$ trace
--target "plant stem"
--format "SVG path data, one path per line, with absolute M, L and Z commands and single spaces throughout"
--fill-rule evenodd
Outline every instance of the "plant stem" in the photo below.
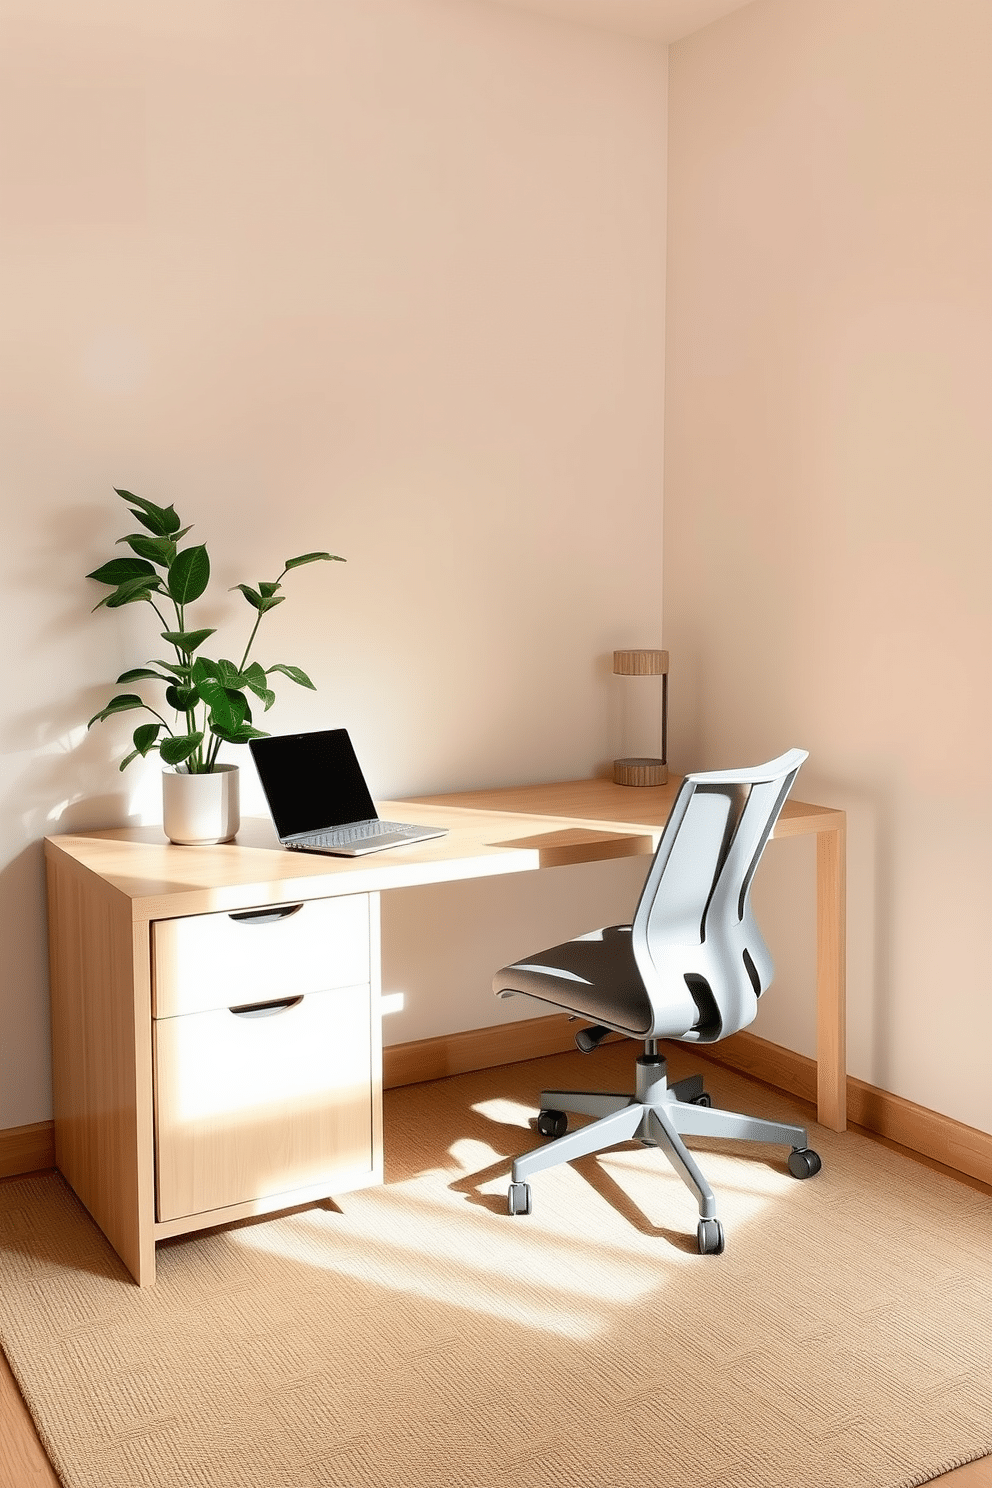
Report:
M 174 737 L 173 730 L 165 719 L 150 705 L 145 702 L 142 706 L 147 711 L 151 712 L 162 724 L 166 729 L 170 736 Z
M 243 671 L 246 663 L 263 614 L 263 610 L 259 610 L 241 661 L 238 670 Z M 275 582 L 278 587 L 282 579 L 288 571 L 285 567 Z
M 148 600 L 155 612 L 164 628 L 168 630 L 168 623 L 163 616 L 157 605 L 156 606 L 149 593 Z
M 206 774 L 212 772 L 216 763 L 221 743 L 221 739 L 215 735 L 212 744 L 208 749 L 205 770 Z

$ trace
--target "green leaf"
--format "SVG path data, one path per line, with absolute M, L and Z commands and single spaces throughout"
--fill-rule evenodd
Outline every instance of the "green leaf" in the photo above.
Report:
M 118 543 L 127 543 L 135 553 L 161 567 L 168 568 L 176 557 L 176 544 L 171 538 L 162 536 L 147 537 L 141 534 L 130 534 L 118 539 Z
M 135 518 L 155 536 L 167 536 L 168 534 L 163 532 L 161 520 L 137 510 L 132 510 L 131 515 Z
M 218 664 L 205 657 L 197 657 L 191 666 L 189 675 L 193 684 L 198 685 L 201 681 L 213 679 L 218 681 Z
M 155 743 L 163 726 L 159 721 L 139 726 L 133 733 L 133 742 L 137 751 L 144 757 Z
M 163 725 L 159 722 L 139 726 L 133 733 L 134 750 L 125 757 L 118 768 L 123 772 L 132 761 L 139 757 L 145 757 L 151 749 L 157 747 L 156 741 Z
M 175 537 L 175 535 L 180 529 L 180 519 L 175 510 L 174 505 L 170 504 L 164 511 L 164 518 L 166 525 L 166 529 L 169 535 Z
M 258 589 L 260 594 L 263 598 L 268 598 L 275 594 L 281 587 L 281 583 L 278 581 L 271 582 L 259 581 Z
M 246 584 L 240 584 L 231 587 L 242 592 L 249 603 L 261 614 L 266 612 L 285 600 L 285 596 L 275 594 L 274 590 L 280 586 L 276 584 L 264 584 L 259 587 L 273 592 L 266 594 L 260 593 Z
M 172 662 L 162 660 L 154 659 L 153 664 L 161 667 L 172 676 L 183 681 L 189 678 L 191 668 L 188 664 Z
M 239 727 L 243 724 L 251 725 L 252 717 L 250 706 L 244 693 L 237 689 L 227 688 L 225 690 L 229 706 L 236 725 Z
M 209 723 L 213 730 L 217 724 L 229 728 L 235 727 L 242 719 L 236 715 L 229 700 L 228 691 L 214 677 L 197 678 L 197 693 L 209 710 Z
M 198 545 L 178 552 L 168 574 L 168 587 L 171 597 L 177 604 L 184 605 L 196 600 L 202 595 L 207 586 L 210 574 L 210 564 L 205 545 Z
M 235 731 L 243 725 L 251 723 L 251 715 L 249 706 L 244 694 L 235 689 L 225 688 L 212 680 L 198 685 L 198 690 L 209 708 L 209 725 L 212 731 L 216 733 L 221 730 L 228 732 Z
M 211 729 L 216 736 L 226 742 L 234 744 L 244 744 L 253 738 L 269 737 L 266 732 L 246 724 L 234 729 L 226 729 L 221 726 L 212 724 Z
M 168 681 L 166 676 L 147 667 L 139 667 L 127 671 L 119 676 L 116 680 L 119 685 L 144 679 L 154 679 Z
M 130 603 L 149 600 L 151 592 L 160 592 L 161 584 L 158 575 L 153 573 L 139 575 L 120 584 L 115 593 L 105 596 L 93 610 L 103 607 L 116 608 Z
M 85 576 L 99 582 L 110 585 L 117 586 L 130 579 L 142 576 L 152 576 L 154 571 L 150 563 L 141 558 L 129 558 L 124 557 L 111 560 Z
M 137 508 L 132 514 L 155 534 L 163 536 L 174 536 L 180 526 L 180 520 L 173 505 L 165 508 L 120 488 L 113 488 L 120 497 Z
M 114 488 L 115 492 L 124 500 L 147 511 L 164 515 L 164 509 L 151 502 L 145 498 L 138 496 L 122 488 Z
M 317 561 L 347 561 L 341 557 L 325 552 L 311 552 L 285 561 L 283 569 L 288 570 Z
M 103 721 L 114 714 L 133 709 L 146 707 L 146 703 L 139 696 L 132 694 L 119 694 L 112 699 L 103 709 L 91 718 L 87 726 L 89 728 L 97 721 Z
M 182 736 L 174 736 L 163 739 L 159 746 L 160 755 L 164 762 L 174 766 L 187 760 L 196 751 L 205 736 L 202 731 Z
M 258 662 L 251 664 L 244 674 L 244 684 L 263 702 L 266 711 L 271 707 L 275 700 L 275 693 L 266 686 L 266 674 Z
M 214 627 L 190 632 L 176 631 L 161 632 L 161 636 L 183 653 L 188 655 L 195 651 L 210 636 L 215 633 Z
M 167 687 L 165 696 L 167 704 L 178 712 L 184 713 L 193 708 L 199 699 L 196 689 L 192 687 L 179 687 L 171 684 Z
M 220 659 L 213 674 L 224 687 L 238 689 L 245 685 L 245 676 L 231 660 Z
M 266 669 L 267 676 L 273 672 L 281 672 L 299 685 L 306 687 L 312 690 L 316 690 L 315 685 L 301 669 L 287 664 L 276 664 Z

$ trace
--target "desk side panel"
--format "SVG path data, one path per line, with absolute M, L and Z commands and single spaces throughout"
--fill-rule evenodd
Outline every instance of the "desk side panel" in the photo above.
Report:
M 384 1170 L 383 1129 L 383 1055 L 381 997 L 382 992 L 381 971 L 382 960 L 381 947 L 381 895 L 377 892 L 369 894 L 369 949 L 371 990 L 370 1013 L 370 1036 L 371 1058 L 370 1078 L 372 1130 L 372 1181 L 382 1183 Z
M 835 1131 L 845 1131 L 847 1121 L 846 1026 L 846 824 L 842 815 L 837 829 L 817 835 L 817 1026 L 818 1118 L 822 1124 Z
M 154 1277 L 154 1244 L 150 1206 L 152 1172 L 150 1010 L 148 925 L 133 925 L 127 900 L 47 843 L 56 1164 L 137 1280 L 146 1283 Z

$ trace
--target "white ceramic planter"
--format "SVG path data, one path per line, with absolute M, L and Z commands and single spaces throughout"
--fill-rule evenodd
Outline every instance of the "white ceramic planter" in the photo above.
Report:
M 239 766 L 221 763 L 209 774 L 191 774 L 178 770 L 163 770 L 163 826 L 166 834 L 173 843 L 184 845 L 206 845 L 229 841 L 236 835 L 240 825 Z

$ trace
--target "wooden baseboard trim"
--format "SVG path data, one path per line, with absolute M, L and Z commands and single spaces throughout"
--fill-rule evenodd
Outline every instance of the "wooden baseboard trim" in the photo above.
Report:
M 572 1049 L 576 1025 L 563 1013 L 492 1026 L 385 1047 L 383 1051 L 383 1086 L 387 1089 L 540 1057 Z
M 575 1025 L 561 1014 L 389 1046 L 383 1050 L 384 1087 L 390 1088 L 572 1050 Z M 849 1076 L 847 1083 L 848 1116 L 851 1123 L 985 1183 L 992 1184 L 992 1136 Z M 812 1059 L 743 1031 L 717 1044 L 702 1046 L 679 1045 L 684 1050 L 751 1076 L 814 1104 L 816 1100 L 816 1063 Z
M 572 1050 L 575 1025 L 563 1015 L 552 1015 L 385 1047 L 383 1051 L 383 1085 L 388 1089 Z M 850 1076 L 847 1083 L 848 1114 L 851 1122 L 978 1180 L 992 1185 L 992 1136 Z M 812 1059 L 743 1031 L 719 1043 L 694 1050 L 699 1056 L 744 1073 L 815 1104 L 817 1067 Z M 55 1165 L 54 1122 L 46 1121 L 0 1131 L 0 1179 L 50 1169 Z
M 54 1122 L 49 1120 L 28 1125 L 0 1130 L 0 1179 L 53 1168 L 55 1163 Z
M 992 1185 L 992 1136 L 848 1075 L 847 1084 L 848 1121 L 966 1175 Z M 813 1103 L 816 1099 L 816 1061 L 755 1036 L 745 1030 L 717 1044 L 696 1048 L 699 1055 L 763 1081 Z

